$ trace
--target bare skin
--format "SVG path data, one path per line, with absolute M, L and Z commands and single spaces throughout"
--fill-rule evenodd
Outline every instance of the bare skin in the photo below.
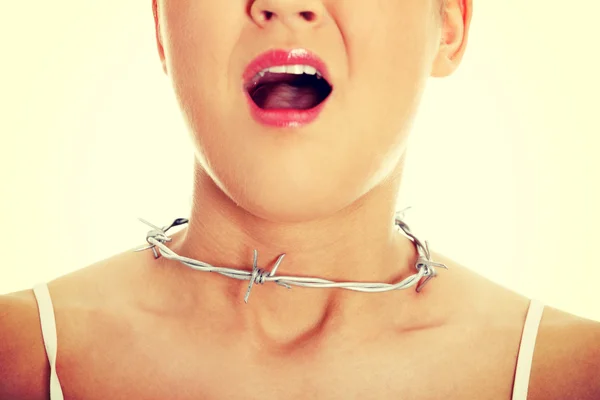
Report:
M 254 249 L 259 249 L 259 267 L 270 268 L 279 254 L 287 253 L 279 272 L 287 275 L 316 276 L 333 280 L 395 282 L 413 273 L 417 254 L 411 242 L 392 228 L 410 128 L 428 77 L 448 77 L 459 65 L 465 50 L 472 11 L 471 0 L 447 0 L 444 14 L 439 16 L 439 0 L 343 0 L 260 0 L 235 3 L 210 0 L 158 0 L 153 2 L 158 54 L 166 75 L 171 80 L 196 152 L 194 199 L 189 226 L 174 235 L 170 246 L 176 253 L 217 265 L 247 269 Z M 217 275 L 197 272 L 163 258 L 155 261 L 150 251 L 142 253 L 127 251 L 49 283 L 56 314 L 59 345 L 57 369 L 66 399 L 304 399 L 308 398 L 509 399 L 528 300 L 483 278 L 434 251 L 434 260 L 450 265 L 419 294 L 412 290 L 373 294 L 264 285 L 254 288 L 248 305 L 242 302 L 246 284 Z M 330 68 L 334 91 L 320 118 L 304 128 L 283 130 L 265 127 L 250 119 L 240 81 L 242 70 L 257 54 L 271 48 L 307 47 L 320 55 Z M 600 397 L 600 325 L 547 307 L 536 344 L 529 399 L 596 399 Z M 48 371 L 35 300 L 30 290 L 0 297 L 0 399 L 48 399 Z
M 255 327 L 245 316 L 268 306 L 260 302 L 269 285 L 257 287 L 249 304 L 242 303 L 246 284 L 213 274 L 194 272 L 164 259 L 154 260 L 151 253 L 126 252 L 49 283 L 56 313 L 59 344 L 57 369 L 66 399 L 281 399 L 401 398 L 420 399 L 510 399 L 517 352 L 529 300 L 486 279 L 434 252 L 434 258 L 449 265 L 450 271 L 443 271 L 418 295 L 412 290 L 375 294 L 334 291 L 350 304 L 360 304 L 366 309 L 377 308 L 377 312 L 352 312 L 332 306 L 322 320 L 306 332 L 279 332 L 273 337 Z M 600 392 L 600 324 L 546 307 L 537 340 L 528 399 L 597 399 Z M 36 303 L 30 290 L 0 297 L 0 317 L 1 399 L 48 399 L 49 368 L 42 342 Z M 177 291 L 176 281 L 188 278 L 190 274 L 201 274 L 204 282 L 197 300 Z M 213 289 L 225 284 L 238 298 L 237 304 L 225 304 Z M 314 289 L 295 288 L 290 291 L 277 287 L 282 297 L 301 296 Z

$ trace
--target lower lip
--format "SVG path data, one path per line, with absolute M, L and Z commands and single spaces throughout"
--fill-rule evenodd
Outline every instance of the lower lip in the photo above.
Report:
M 246 98 L 250 107 L 251 114 L 256 121 L 264 125 L 280 128 L 298 128 L 309 124 L 313 122 L 318 118 L 330 96 L 329 96 L 318 105 L 310 109 L 305 110 L 283 109 L 263 109 L 259 108 L 246 91 Z

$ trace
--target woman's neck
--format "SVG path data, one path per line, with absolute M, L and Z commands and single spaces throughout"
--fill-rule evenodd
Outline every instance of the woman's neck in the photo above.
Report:
M 413 243 L 394 227 L 396 195 L 400 179 L 391 180 L 372 190 L 352 205 L 334 215 L 305 222 L 281 223 L 265 220 L 249 213 L 237 205 L 201 170 L 197 170 L 193 206 L 188 227 L 174 235 L 168 246 L 179 255 L 205 262 L 215 266 L 251 270 L 254 250 L 258 251 L 257 267 L 271 271 L 279 255 L 286 254 L 275 275 L 315 277 L 336 281 L 380 282 L 393 283 L 415 273 L 414 266 L 418 255 Z M 243 301 L 249 282 L 192 270 L 174 261 L 162 261 L 179 265 L 177 269 L 184 275 L 182 292 L 198 292 L 198 300 L 207 301 L 206 296 L 235 313 L 239 313 L 247 328 L 264 336 L 290 341 L 289 335 L 301 336 L 317 329 L 324 329 L 331 322 L 346 318 L 357 318 L 357 313 L 369 313 L 369 303 L 374 308 L 383 294 L 369 294 L 336 289 L 297 288 L 287 289 L 273 283 L 254 286 L 247 305 Z

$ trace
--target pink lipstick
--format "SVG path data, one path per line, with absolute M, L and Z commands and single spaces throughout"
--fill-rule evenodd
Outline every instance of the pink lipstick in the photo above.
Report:
M 282 50 L 277 49 L 267 51 L 254 59 L 243 72 L 243 87 L 249 106 L 251 114 L 256 121 L 264 125 L 275 127 L 300 127 L 315 121 L 323 110 L 333 89 L 329 72 L 326 65 L 319 57 L 307 50 L 303 49 Z

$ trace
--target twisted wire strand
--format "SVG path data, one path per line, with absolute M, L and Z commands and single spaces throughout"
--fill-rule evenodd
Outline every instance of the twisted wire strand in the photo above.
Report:
M 136 252 L 149 249 L 153 250 L 155 258 L 162 256 L 168 259 L 177 261 L 195 270 L 206 272 L 215 272 L 234 279 L 250 281 L 244 300 L 246 304 L 254 284 L 264 284 L 268 282 L 273 282 L 289 289 L 293 286 L 316 288 L 338 288 L 356 291 L 373 293 L 386 291 L 407 289 L 417 285 L 416 291 L 420 292 L 425 284 L 432 278 L 437 276 L 436 267 L 448 269 L 446 265 L 432 261 L 427 240 L 422 242 L 411 232 L 409 227 L 402 219 L 405 210 L 396 212 L 395 223 L 413 242 L 419 254 L 418 260 L 415 265 L 416 273 L 396 283 L 358 282 L 337 282 L 315 277 L 275 276 L 277 269 L 285 257 L 285 254 L 280 255 L 272 270 L 268 271 L 257 266 L 258 251 L 254 249 L 254 258 L 252 271 L 224 267 L 220 267 L 179 255 L 164 244 L 172 240 L 166 233 L 172 227 L 188 223 L 188 219 L 180 218 L 176 219 L 172 224 L 162 229 L 140 218 L 141 222 L 153 228 L 145 237 L 149 245 L 135 250 Z M 419 283 L 424 278 L 423 282 Z

